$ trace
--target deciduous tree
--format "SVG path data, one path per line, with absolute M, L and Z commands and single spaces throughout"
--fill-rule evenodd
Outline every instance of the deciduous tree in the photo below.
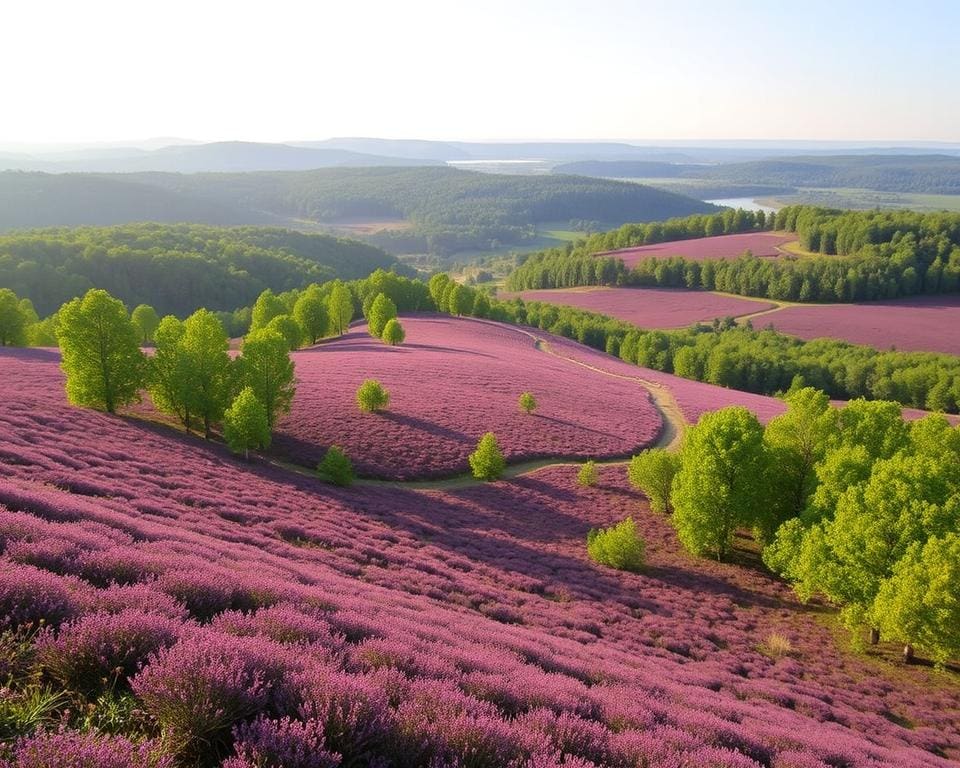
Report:
M 353 297 L 348 287 L 340 281 L 335 281 L 328 298 L 328 314 L 333 331 L 338 335 L 342 335 L 348 327 L 353 317 L 354 309 Z
M 383 410 L 388 406 L 390 397 L 387 391 L 380 382 L 374 379 L 367 379 L 361 384 L 356 393 L 356 401 L 361 411 L 368 412 L 377 412 Z
M 294 364 L 290 357 L 287 341 L 280 333 L 270 328 L 250 333 L 245 339 L 238 360 L 241 384 L 252 388 L 254 393 L 266 409 L 269 427 L 271 431 L 280 415 L 289 411 L 295 391 Z
M 27 319 L 20 306 L 18 298 L 12 290 L 5 288 L 0 288 L 0 346 L 22 346 L 26 344 L 26 333 Z
M 631 459 L 626 472 L 631 485 L 644 493 L 647 497 L 653 510 L 660 513 L 672 513 L 671 497 L 673 480 L 681 464 L 680 456 L 661 448 L 654 448 L 643 451 Z
M 384 330 L 388 322 L 397 317 L 397 306 L 385 293 L 381 293 L 376 296 L 371 305 L 367 316 L 368 328 L 370 335 L 376 338 L 381 338 Z
M 401 324 L 397 318 L 392 318 L 385 325 L 382 335 L 382 340 L 389 345 L 393 346 L 402 344 L 405 339 L 405 332 Z
M 223 418 L 224 437 L 231 450 L 236 453 L 243 453 L 245 458 L 249 460 L 249 450 L 268 447 L 271 439 L 271 435 L 266 408 L 259 400 L 251 387 L 247 386 L 242 389 L 224 413 Z
M 480 439 L 474 452 L 469 455 L 469 463 L 474 477 L 481 480 L 490 481 L 498 479 L 506 468 L 506 462 L 493 432 L 487 432 Z
M 298 298 L 294 306 L 293 315 L 302 328 L 307 338 L 311 344 L 315 344 L 320 338 L 326 335 L 329 325 L 329 318 L 326 305 L 320 287 L 312 283 Z
M 146 345 L 154 340 L 154 335 L 160 323 L 160 319 L 153 307 L 146 304 L 140 304 L 133 311 L 131 315 L 131 320 L 140 334 L 141 344 Z

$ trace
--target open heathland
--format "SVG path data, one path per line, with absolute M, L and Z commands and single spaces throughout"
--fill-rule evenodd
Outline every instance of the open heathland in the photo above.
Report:
M 757 327 L 772 325 L 779 331 L 806 339 L 825 337 L 841 339 L 882 349 L 894 348 L 905 351 L 929 351 L 960 355 L 960 294 L 919 296 L 902 299 L 856 304 L 839 304 L 804 306 L 789 306 L 758 318 L 753 322 Z
M 696 261 L 712 259 L 735 259 L 748 250 L 756 257 L 775 257 L 783 254 L 779 246 L 797 240 L 797 235 L 789 233 L 752 232 L 664 242 L 600 253 L 597 256 L 612 256 L 622 259 L 628 269 L 647 259 L 655 257 L 661 259 L 677 256 Z
M 735 317 L 775 308 L 773 303 L 739 298 L 703 291 L 663 288 L 619 288 L 585 287 L 576 289 L 532 290 L 516 294 L 526 301 L 537 301 L 575 307 L 616 318 L 644 328 L 680 328 L 703 322 L 708 323 L 716 318 Z
M 346 335 L 294 354 L 298 384 L 290 414 L 280 422 L 274 438 L 275 449 L 298 463 L 316 465 L 330 444 L 338 445 L 351 457 L 358 474 L 392 478 L 433 477 L 468 471 L 468 456 L 483 433 L 493 431 L 508 461 L 562 456 L 577 458 L 625 456 L 657 439 L 663 424 L 645 389 L 637 383 L 596 373 L 538 351 L 529 335 L 511 326 L 469 319 L 423 315 L 401 317 L 407 340 L 400 346 L 390 346 L 370 337 L 365 325 L 357 325 Z M 390 406 L 379 414 L 361 412 L 354 402 L 358 385 L 373 376 L 390 392 Z M 520 393 L 533 392 L 539 407 L 527 415 L 517 406 Z
M 270 747 L 312 744 L 317 763 L 346 765 L 609 766 L 765 768 L 946 768 L 960 756 L 960 691 L 950 673 L 894 665 L 881 654 L 851 655 L 836 637 L 830 611 L 800 605 L 785 584 L 751 568 L 696 559 L 683 553 L 666 519 L 648 512 L 643 498 L 626 487 L 621 467 L 604 467 L 594 488 L 578 487 L 575 467 L 557 467 L 505 482 L 449 492 L 370 487 L 339 490 L 268 465 L 239 462 L 217 446 L 138 421 L 67 407 L 54 352 L 6 349 L 0 353 L 3 406 L 0 410 L 0 619 L 10 628 L 43 618 L 50 627 L 35 640 L 44 674 L 54 674 L 78 694 L 109 676 L 146 711 L 146 744 L 175 754 L 179 765 L 249 765 L 242 757 Z M 637 574 L 612 570 L 589 561 L 583 543 L 589 530 L 610 525 L 631 515 L 646 543 L 646 569 Z M 67 736 L 39 737 L 22 748 L 50 751 Z M 138 641 L 122 651 L 110 642 L 119 628 Z M 84 738 L 104 754 L 110 738 L 94 732 Z M 112 749 L 133 750 L 113 736 Z

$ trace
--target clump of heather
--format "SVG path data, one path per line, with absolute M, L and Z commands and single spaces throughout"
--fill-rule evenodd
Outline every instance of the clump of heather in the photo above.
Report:
M 322 724 L 313 720 L 304 722 L 288 718 L 276 720 L 261 717 L 249 723 L 239 725 L 234 729 L 235 756 L 225 761 L 221 768 L 335 768 L 341 764 L 341 756 L 327 749 Z
M 57 625 L 77 615 L 82 605 L 78 595 L 82 585 L 78 582 L 64 578 L 29 565 L 16 564 L 6 560 L 0 560 L 0 629 L 14 629 L 25 626 Z
M 189 616 L 186 607 L 174 598 L 146 584 L 133 584 L 129 585 L 113 585 L 95 592 L 91 601 L 91 610 L 107 613 L 118 613 L 128 610 L 139 610 L 162 615 L 177 619 L 185 619 Z
M 186 605 L 191 615 L 199 621 L 208 621 L 216 615 L 227 610 L 249 610 L 270 603 L 276 598 L 267 592 L 259 593 L 239 583 L 237 574 L 213 569 L 207 570 L 175 570 L 164 573 L 157 582 L 157 588 Z
M 171 768 L 174 764 L 172 757 L 160 755 L 159 745 L 153 741 L 134 743 L 123 737 L 70 731 L 63 731 L 55 733 L 41 733 L 21 740 L 14 746 L 10 759 L 0 762 L 0 768 Z
M 220 614 L 211 624 L 212 629 L 238 636 L 262 636 L 279 643 L 288 644 L 320 644 L 333 650 L 341 650 L 345 642 L 343 636 L 335 632 L 329 623 L 287 604 L 278 604 L 250 613 L 231 611 Z
M 64 625 L 55 633 L 47 629 L 37 638 L 38 664 L 44 673 L 68 689 L 91 695 L 105 688 L 114 688 L 117 683 L 123 684 L 150 655 L 173 644 L 176 640 L 183 623 L 162 615 L 134 610 L 127 610 L 117 614 L 91 613 Z

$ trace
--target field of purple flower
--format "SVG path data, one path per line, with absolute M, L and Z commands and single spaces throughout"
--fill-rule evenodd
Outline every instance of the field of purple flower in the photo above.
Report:
M 347 335 L 294 354 L 298 386 L 291 413 L 281 421 L 273 441 L 276 450 L 303 464 L 315 466 L 331 443 L 344 448 L 361 474 L 400 479 L 443 476 L 468 470 L 467 458 L 482 434 L 493 430 L 508 461 L 549 457 L 594 458 L 624 456 L 655 441 L 663 424 L 646 391 L 636 383 L 598 374 L 536 351 L 530 337 L 509 326 L 453 317 L 424 315 L 403 318 L 407 342 L 394 348 L 369 337 L 363 324 L 355 327 Z M 356 388 L 366 378 L 377 378 L 391 394 L 389 409 L 379 414 L 361 413 L 355 403 Z M 534 414 L 524 414 L 518 407 L 518 396 L 528 390 L 535 395 L 538 406 Z
M 245 465 L 216 446 L 138 421 L 70 408 L 64 400 L 55 352 L 6 349 L 0 352 L 0 625 L 6 630 L 46 624 L 33 640 L 33 655 L 0 653 L 4 705 L 21 694 L 17 683 L 33 672 L 70 693 L 73 716 L 61 713 L 66 729 L 19 741 L 3 766 L 220 766 L 234 768 L 355 765 L 434 766 L 809 768 L 894 766 L 944 768 L 960 755 L 960 691 L 951 675 L 848 653 L 836 641 L 828 611 L 799 605 L 788 587 L 757 569 L 690 558 L 680 549 L 670 526 L 625 485 L 622 468 L 604 467 L 596 488 L 578 488 L 573 467 L 556 467 L 513 480 L 451 492 L 372 487 L 338 490 L 264 464 Z M 587 530 L 619 520 L 632 513 L 647 542 L 648 568 L 640 575 L 607 570 L 588 561 L 583 544 Z M 116 735 L 98 719 L 104 690 L 133 698 L 135 729 Z

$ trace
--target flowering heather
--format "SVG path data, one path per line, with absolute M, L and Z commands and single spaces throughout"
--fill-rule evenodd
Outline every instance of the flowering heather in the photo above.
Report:
M 777 234 L 766 232 L 751 233 L 725 235 L 652 244 L 596 254 L 600 256 L 614 256 L 622 259 L 628 269 L 646 259 L 654 257 L 662 259 L 677 256 L 696 261 L 712 259 L 735 259 L 749 249 L 757 257 L 775 257 L 781 254 L 779 246 L 797 240 L 796 234 Z
M 135 744 L 122 737 L 98 735 L 93 733 L 83 734 L 67 731 L 57 733 L 41 734 L 22 740 L 15 745 L 11 758 L 5 761 L 0 757 L 0 768 L 91 768 L 173 768 L 174 763 L 171 757 L 160 755 L 158 743 L 149 741 Z
M 270 465 L 238 462 L 222 447 L 136 421 L 66 406 L 55 356 L 39 360 L 35 351 L 1 351 L 0 561 L 3 571 L 59 597 L 30 609 L 30 620 L 43 617 L 48 604 L 63 628 L 89 616 L 143 612 L 148 595 L 194 572 L 200 592 L 213 590 L 230 574 L 244 600 L 203 620 L 183 622 L 177 643 L 153 653 L 129 681 L 138 706 L 153 718 L 164 753 L 246 768 L 260 755 L 300 759 L 302 745 L 321 743 L 325 761 L 338 754 L 342 765 L 402 766 L 421 757 L 440 766 L 614 766 L 754 768 L 947 768 L 960 758 L 960 692 L 953 675 L 849 653 L 837 640 L 828 611 L 799 605 L 788 586 L 758 570 L 692 558 L 680 548 L 668 520 L 650 513 L 642 496 L 628 488 L 623 466 L 601 466 L 595 487 L 578 486 L 575 466 L 557 466 L 502 482 L 446 491 L 366 485 L 342 490 Z M 632 516 L 646 544 L 646 569 L 636 574 L 605 569 L 586 558 L 586 533 Z M 143 582 L 104 586 L 98 573 L 88 582 L 76 565 L 88 553 L 119 549 L 133 562 L 151 563 Z M 44 568 L 11 562 L 7 550 L 43 539 L 51 543 Z M 774 632 L 790 641 L 792 653 L 775 658 L 762 650 Z M 46 764 L 12 754 L 3 756 L 16 767 Z M 112 737 L 69 735 L 79 742 L 114 743 Z M 181 607 L 177 597 L 165 595 L 165 614 Z M 597 365 L 607 357 L 587 350 L 582 357 Z
M 468 470 L 467 458 L 482 434 L 493 431 L 508 461 L 557 456 L 576 458 L 624 456 L 654 441 L 662 423 L 645 390 L 637 384 L 600 375 L 537 351 L 527 335 L 509 326 L 443 316 L 404 317 L 407 339 L 403 346 L 391 347 L 372 340 L 361 325 L 343 337 L 295 354 L 298 386 L 291 413 L 280 422 L 274 438 L 275 449 L 304 464 L 317 465 L 331 444 L 340 445 L 353 462 L 358 474 L 394 478 L 441 476 Z M 361 413 L 353 400 L 358 384 L 374 375 L 390 393 L 390 406 L 380 414 Z M 534 393 L 539 407 L 532 416 L 519 412 L 516 399 L 525 390 Z
M 714 318 L 734 317 L 771 309 L 776 305 L 766 302 L 732 297 L 705 291 L 670 288 L 604 288 L 589 287 L 585 288 L 546 290 L 529 290 L 516 295 L 526 301 L 535 301 L 574 307 L 616 318 L 643 328 L 670 329 L 686 327 L 699 322 L 710 323 Z M 500 298 L 511 298 L 510 293 Z
M 947 294 L 932 296 L 917 296 L 904 299 L 856 304 L 836 304 L 786 307 L 756 320 L 757 327 L 772 324 L 778 331 L 807 339 L 824 337 L 835 338 L 883 349 L 894 347 L 901 351 L 929 351 L 960 355 L 960 295 Z

